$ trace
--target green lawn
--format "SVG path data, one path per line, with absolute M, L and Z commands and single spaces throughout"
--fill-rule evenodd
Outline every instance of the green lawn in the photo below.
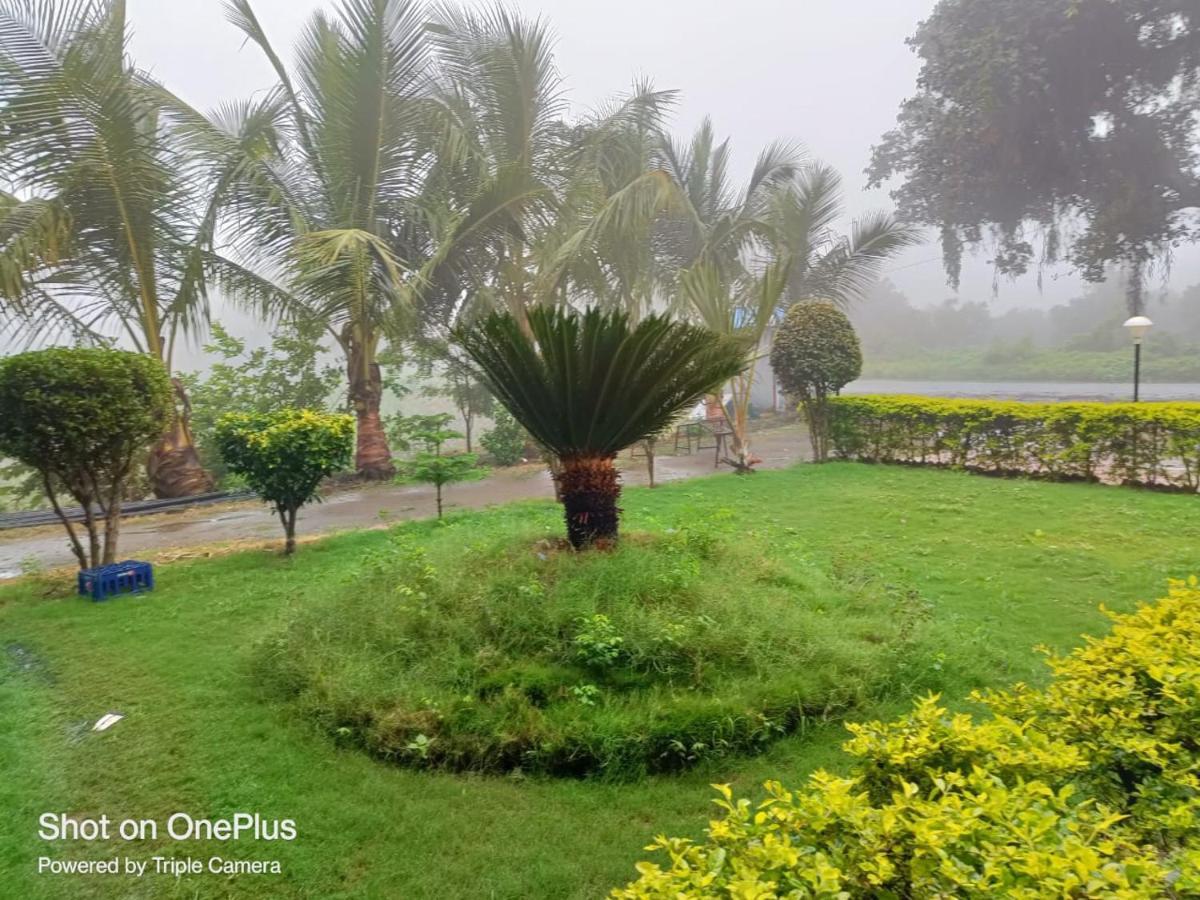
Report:
M 586 897 L 629 879 L 644 844 L 656 833 L 699 834 L 708 813 L 711 781 L 730 781 L 744 794 L 768 776 L 796 783 L 816 765 L 839 765 L 839 723 L 820 724 L 773 744 L 765 754 L 633 783 L 426 774 L 388 765 L 335 741 L 270 698 L 251 673 L 255 642 L 276 630 L 285 609 L 348 589 L 365 553 L 384 545 L 386 533 L 354 533 L 303 546 L 294 561 L 259 552 L 163 567 L 154 594 L 95 605 L 68 595 L 67 586 L 28 582 L 0 590 L 0 823 L 0 894 L 16 897 L 163 896 Z M 717 516 L 733 532 L 772 547 L 791 567 L 810 567 L 833 586 L 875 581 L 928 611 L 920 639 L 874 702 L 853 716 L 893 715 L 914 685 L 938 685 L 954 701 L 976 686 L 1042 678 L 1035 644 L 1064 648 L 1105 625 L 1099 604 L 1121 610 L 1158 595 L 1164 580 L 1199 570 L 1200 506 L 1196 498 L 1094 486 L 999 480 L 939 471 L 833 464 L 737 477 L 727 474 L 624 495 L 626 531 L 652 531 L 689 518 Z M 174 811 L 211 819 L 246 812 L 296 820 L 299 837 L 291 843 L 42 843 L 37 837 L 37 817 L 47 811 L 165 820 Z M 280 860 L 282 876 L 90 877 L 36 875 L 37 857 L 68 858 L 165 855 Z M 533 523 L 557 534 L 558 511 L 548 504 L 522 504 L 409 526 L 422 540 L 441 548 Z M 87 732 L 87 724 L 114 708 L 128 717 L 103 734 Z

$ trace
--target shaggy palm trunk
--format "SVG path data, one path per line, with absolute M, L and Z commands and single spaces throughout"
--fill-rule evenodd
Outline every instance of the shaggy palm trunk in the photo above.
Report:
M 567 456 L 560 461 L 560 469 L 556 476 L 565 513 L 568 538 L 574 549 L 583 549 L 598 543 L 611 544 L 618 538 L 619 510 L 617 503 L 620 492 L 619 476 L 614 463 L 615 456 Z
M 190 428 L 190 402 L 181 383 L 173 377 L 172 382 L 176 400 L 176 407 L 174 419 L 166 434 L 151 450 L 147 463 L 147 473 L 156 497 L 161 499 L 192 496 L 212 491 L 214 487 L 213 479 L 201 464 Z
M 383 389 L 380 367 L 374 358 L 373 347 L 363 347 L 362 343 L 351 341 L 348 360 L 349 396 L 356 417 L 357 427 L 355 465 L 357 473 L 360 477 L 372 480 L 386 480 L 394 477 L 395 469 L 380 412 Z

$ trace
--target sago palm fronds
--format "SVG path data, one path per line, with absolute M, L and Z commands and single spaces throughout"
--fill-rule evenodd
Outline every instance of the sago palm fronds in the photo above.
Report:
M 745 342 L 658 315 L 646 316 L 634 327 L 625 312 L 578 311 L 541 306 L 528 310 L 524 323 L 510 313 L 495 313 L 454 331 L 456 339 L 478 368 L 487 386 L 538 443 L 560 460 L 559 483 L 570 541 L 576 548 L 617 537 L 619 483 L 614 461 L 617 452 L 661 430 L 681 411 L 743 369 L 748 361 Z

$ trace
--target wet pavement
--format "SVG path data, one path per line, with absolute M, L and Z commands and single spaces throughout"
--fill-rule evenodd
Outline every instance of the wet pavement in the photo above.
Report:
M 153 555 L 162 560 L 178 549 L 183 556 L 189 548 L 237 543 L 282 540 L 278 518 L 258 500 L 193 508 L 178 512 L 128 518 L 122 524 L 120 544 L 122 558 Z M 425 485 L 378 484 L 329 492 L 322 502 L 301 509 L 296 530 L 301 537 L 386 524 L 392 521 L 436 515 L 434 489 Z M 445 509 L 482 507 L 524 499 L 554 497 L 550 474 L 539 463 L 497 470 L 483 480 L 452 485 L 444 491 Z M 25 571 L 71 565 L 75 563 L 60 525 L 0 532 L 0 578 L 15 577 Z M 752 434 L 751 451 L 762 459 L 761 469 L 781 468 L 809 457 L 808 437 L 802 425 L 794 424 Z M 714 474 L 714 451 L 710 448 L 685 455 L 670 455 L 670 445 L 661 448 L 656 465 L 656 481 L 661 482 Z M 624 453 L 619 458 L 624 485 L 646 485 L 646 460 Z M 727 466 L 715 471 L 732 474 Z

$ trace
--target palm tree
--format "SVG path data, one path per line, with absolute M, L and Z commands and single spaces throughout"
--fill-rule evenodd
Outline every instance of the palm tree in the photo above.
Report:
M 117 339 L 164 362 L 169 372 L 177 339 L 194 334 L 208 322 L 207 285 L 216 276 L 237 287 L 243 275 L 213 251 L 211 223 L 196 170 L 160 120 L 161 106 L 153 85 L 128 59 L 125 3 L 120 0 L 3 0 L 0 4 L 0 151 L 9 190 L 0 189 L 0 328 L 9 337 L 28 342 L 51 341 L 62 337 L 91 342 Z M 180 405 L 172 427 L 151 453 L 148 470 L 158 496 L 181 496 L 210 489 L 212 481 L 200 465 L 188 426 L 186 398 L 178 381 L 174 382 Z
M 427 217 L 419 202 L 431 161 L 432 138 L 429 127 L 431 48 L 424 9 L 412 0 L 342 0 L 333 18 L 316 12 L 297 44 L 295 74 L 290 73 L 270 42 L 248 0 L 231 0 L 227 6 L 232 21 L 265 55 L 277 78 L 275 89 L 255 101 L 226 106 L 207 119 L 171 97 L 171 112 L 193 150 L 206 161 L 219 197 L 221 224 L 230 235 L 233 254 L 264 281 L 279 285 L 279 291 L 260 293 L 265 313 L 322 323 L 345 357 L 349 400 L 357 419 L 355 467 L 363 478 L 387 478 L 395 471 L 380 414 L 383 386 L 378 357 L 383 341 L 407 332 L 423 265 L 429 261 Z
M 433 30 L 437 44 L 438 82 L 436 97 L 441 138 L 426 197 L 431 206 L 468 209 L 471 222 L 487 216 L 489 225 L 458 235 L 453 258 L 445 266 L 458 272 L 457 286 L 469 290 L 474 305 L 506 308 L 519 318 L 532 303 L 531 250 L 538 233 L 554 221 L 570 170 L 570 134 L 564 121 L 566 105 L 561 78 L 553 61 L 553 36 L 544 21 L 525 19 L 498 4 L 478 11 L 446 6 L 439 8 Z M 444 309 L 446 319 L 454 318 L 455 309 Z
M 430 199 L 447 194 L 493 200 L 483 210 L 491 219 L 488 226 L 459 241 L 452 258 L 464 262 L 460 285 L 474 313 L 502 307 L 521 319 L 529 306 L 568 300 L 635 305 L 646 283 L 630 262 L 652 262 L 648 241 L 640 239 L 663 205 L 665 178 L 652 157 L 664 114 L 674 100 L 674 92 L 654 90 L 647 82 L 635 84 L 633 91 L 576 122 L 568 122 L 563 81 L 552 59 L 553 34 L 542 20 L 525 20 L 499 5 L 483 11 L 441 10 L 437 28 L 441 79 L 438 94 L 446 140 L 439 149 Z M 461 157 L 452 167 L 441 161 Z M 446 173 L 445 184 L 435 183 Z
M 747 363 L 746 346 L 740 341 L 660 315 L 646 316 L 634 327 L 625 312 L 603 312 L 594 307 L 583 312 L 541 305 L 527 311 L 524 322 L 508 312 L 497 312 L 454 331 L 457 341 L 481 371 L 481 378 L 531 436 L 560 460 L 558 479 L 569 541 L 577 549 L 617 539 L 620 485 L 614 461 L 617 452 L 661 430 L 672 418 L 713 388 L 739 373 Z
M 703 259 L 695 265 L 680 272 L 679 283 L 681 296 L 701 323 L 714 332 L 741 340 L 746 347 L 760 348 L 771 325 L 776 319 L 789 281 L 790 269 L 786 262 L 773 262 L 758 274 L 743 272 L 730 283 L 716 264 Z M 749 437 L 749 409 L 757 366 L 753 363 L 731 379 L 728 385 L 730 400 L 721 404 L 730 430 L 729 456 L 725 460 L 739 475 L 751 472 L 756 461 L 750 452 Z M 753 362 L 757 363 L 759 355 L 755 354 Z
M 872 213 L 853 223 L 849 237 L 838 233 L 835 226 L 844 213 L 839 176 L 826 165 L 804 161 L 796 147 L 783 143 L 770 144 L 760 155 L 747 185 L 735 191 L 728 176 L 729 142 L 716 143 L 711 124 L 705 120 L 686 148 L 664 138 L 661 154 L 685 200 L 682 213 L 669 218 L 663 226 L 663 246 L 680 268 L 674 297 L 681 312 L 719 333 L 738 336 L 761 348 L 760 357 L 767 353 L 773 326 L 791 303 L 824 299 L 845 307 L 872 284 L 883 261 L 919 240 L 919 232 L 886 214 Z M 755 372 L 752 367 L 730 383 L 730 401 L 721 405 L 731 433 L 730 462 L 739 473 L 751 471 L 754 461 L 749 444 L 748 415 Z
M 853 222 L 848 236 L 837 232 L 837 221 L 845 217 L 840 175 L 828 165 L 813 163 L 800 168 L 795 177 L 777 185 L 767 195 L 758 216 L 763 226 L 756 230 L 771 258 L 787 261 L 790 273 L 783 299 L 787 305 L 804 301 L 826 301 L 844 308 L 861 298 L 877 279 L 883 263 L 903 250 L 920 242 L 920 231 L 883 212 L 868 213 Z

